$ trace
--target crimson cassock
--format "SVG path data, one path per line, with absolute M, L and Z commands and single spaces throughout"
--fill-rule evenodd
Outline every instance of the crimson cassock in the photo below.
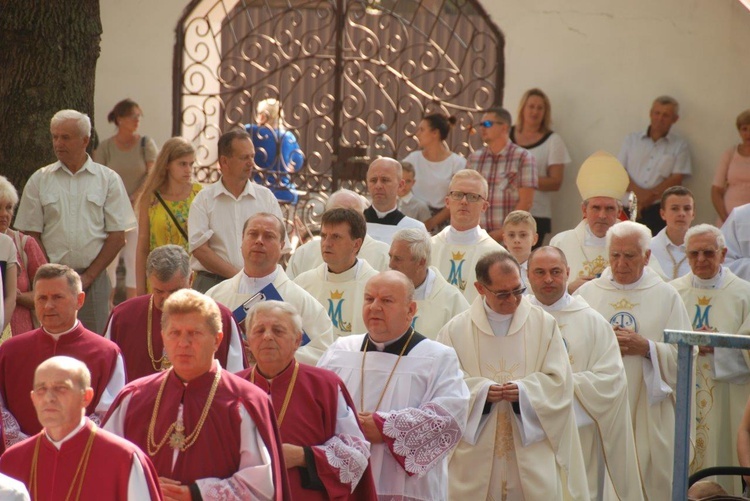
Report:
M 80 500 L 98 501 L 105 499 L 129 500 L 131 474 L 136 460 L 140 464 L 151 500 L 162 500 L 156 471 L 143 452 L 131 443 L 113 434 L 98 428 L 87 418 L 86 425 L 72 437 L 62 443 L 59 450 L 52 444 L 44 431 L 9 448 L 0 459 L 0 471 L 24 483 L 29 491 L 33 493 L 31 478 L 32 467 L 36 470 L 36 482 L 37 496 L 33 501 L 48 500 L 54 501 L 65 499 L 72 486 L 71 499 L 75 499 L 80 484 Z M 92 441 L 87 459 L 85 453 L 90 437 Z M 82 480 L 76 476 L 79 468 L 83 474 Z M 38 455 L 34 453 L 38 445 Z M 143 491 L 143 486 L 136 484 Z
M 124 356 L 128 382 L 161 371 L 161 365 L 158 361 L 164 353 L 163 342 L 161 335 L 161 327 L 162 311 L 152 306 L 151 336 L 152 350 L 149 354 L 147 336 L 148 316 L 152 295 L 148 294 L 129 299 L 114 308 L 107 323 L 106 338 L 110 339 L 120 347 Z M 221 312 L 223 339 L 214 356 L 223 367 L 232 372 L 238 371 L 247 366 L 244 347 L 231 312 L 227 307 L 217 303 Z
M 20 431 L 27 435 L 34 435 L 42 429 L 30 397 L 33 386 L 35 370 L 40 363 L 54 356 L 70 356 L 86 364 L 91 374 L 91 385 L 95 395 L 86 410 L 86 415 L 93 414 L 104 392 L 114 373 L 120 351 L 115 344 L 99 335 L 84 328 L 80 321 L 74 329 L 56 339 L 41 328 L 12 337 L 0 345 L 0 395 L 5 407 L 13 416 L 20 426 Z
M 267 396 L 255 386 L 221 368 L 215 361 L 211 370 L 185 384 L 175 374 L 173 369 L 139 379 L 128 384 L 118 395 L 104 421 L 105 428 L 134 443 L 147 453 L 160 476 L 176 480 L 185 485 L 196 483 L 204 500 L 225 499 L 230 494 L 244 498 L 266 493 L 274 500 L 289 499 L 289 489 L 279 434 L 272 406 Z M 176 422 L 181 403 L 184 435 L 189 438 L 198 427 L 217 375 L 219 370 L 219 381 L 212 401 L 194 444 L 176 455 L 169 442 L 170 426 Z M 153 441 L 149 444 L 149 428 L 153 422 Z M 154 421 L 153 414 L 157 399 L 159 403 L 158 413 Z M 245 447 L 249 442 L 257 443 L 258 447 Z M 154 451 L 155 445 L 163 441 L 163 446 Z M 261 451 L 260 447 L 266 448 L 267 456 Z M 159 395 L 163 383 L 163 392 Z
M 253 377 L 251 368 L 236 374 L 250 380 L 270 396 L 277 414 L 283 409 L 289 388 L 294 378 L 295 366 L 298 367 L 289 402 L 279 428 L 282 442 L 304 447 L 307 468 L 294 468 L 287 470 L 293 500 L 377 500 L 377 495 L 369 461 L 369 446 L 360 428 L 355 407 L 344 384 L 338 376 L 331 371 L 293 362 L 270 382 L 256 371 Z

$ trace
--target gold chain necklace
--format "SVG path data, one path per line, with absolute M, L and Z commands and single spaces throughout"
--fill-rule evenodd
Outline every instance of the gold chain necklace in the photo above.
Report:
M 683 257 L 678 263 L 669 249 L 668 244 L 664 247 L 673 265 L 673 271 L 672 278 L 674 279 L 678 278 L 678 273 L 680 266 L 687 260 L 687 256 Z
M 211 388 L 199 420 L 193 432 L 186 436 L 184 434 L 184 425 L 177 420 L 170 425 L 161 441 L 157 444 L 154 437 L 157 417 L 163 392 L 170 374 L 165 375 L 157 395 L 148 430 L 147 445 L 147 451 L 150 457 L 155 456 L 164 445 L 169 441 L 170 447 L 174 449 L 178 449 L 183 452 L 193 445 L 196 441 L 204 424 L 217 390 L 219 383 L 222 369 L 218 368 Z
M 377 412 L 378 409 L 382 401 L 392 378 L 400 361 L 404 354 L 415 332 L 412 327 L 410 330 L 410 334 L 400 352 L 397 360 L 395 363 L 393 368 L 390 373 L 376 405 L 372 412 Z M 360 412 L 364 412 L 364 372 L 367 350 L 369 343 L 369 335 L 366 335 L 364 350 L 360 374 L 361 378 L 360 383 Z
M 279 429 L 280 429 L 286 413 L 296 381 L 299 367 L 299 363 L 295 359 L 295 365 L 290 383 L 285 396 L 280 413 L 277 417 L 277 424 Z M 254 384 L 255 378 L 256 364 L 251 371 L 251 375 L 250 382 Z M 269 387 L 270 389 L 270 382 Z
M 77 480 L 78 486 L 75 499 L 79 500 L 91 451 L 96 432 L 96 425 L 92 424 L 89 437 L 78 465 L 74 476 L 71 481 L 65 500 L 69 500 Z M 37 438 L 32 459 L 30 477 L 30 483 L 32 487 L 32 499 L 39 499 L 37 493 L 37 475 L 39 451 L 43 433 L 42 431 Z
M 153 294 L 150 298 L 147 319 L 147 346 L 149 355 L 153 369 L 157 372 L 163 371 L 171 367 L 171 363 L 165 354 L 157 360 L 154 356 L 154 352 L 152 342 L 152 325 L 153 303 Z

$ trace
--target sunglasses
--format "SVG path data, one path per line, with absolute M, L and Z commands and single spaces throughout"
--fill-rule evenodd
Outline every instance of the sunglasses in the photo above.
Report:
M 527 288 L 523 286 L 517 289 L 510 291 L 502 291 L 496 292 L 491 290 L 487 287 L 483 285 L 484 289 L 489 293 L 496 297 L 498 299 L 503 300 L 508 298 L 512 296 L 522 296 L 527 289 Z
M 467 193 L 460 191 L 452 191 L 447 195 L 453 200 L 457 201 L 461 201 L 465 196 L 469 203 L 474 203 L 485 199 L 481 195 L 472 193 Z
M 481 122 L 477 124 L 475 124 L 475 127 L 489 128 L 496 124 L 501 125 L 505 124 L 503 123 L 505 122 L 497 121 L 486 120 Z

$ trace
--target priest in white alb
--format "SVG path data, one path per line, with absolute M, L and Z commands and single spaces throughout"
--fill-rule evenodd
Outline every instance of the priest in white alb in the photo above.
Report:
M 638 467 L 627 390 L 627 381 L 617 341 L 610 323 L 587 304 L 580 296 L 572 297 L 566 289 L 569 270 L 564 254 L 557 247 L 547 246 L 534 250 L 528 260 L 528 282 L 534 294 L 528 298 L 531 303 L 540 307 L 556 319 L 567 349 L 574 378 L 576 420 L 584 456 L 591 499 L 608 499 L 642 499 L 643 493 Z
M 366 233 L 366 223 L 362 214 L 353 209 L 343 208 L 336 208 L 323 213 L 321 221 L 321 249 L 323 264 L 301 274 L 294 279 L 295 284 L 307 291 L 326 309 L 332 323 L 334 338 L 366 331 L 361 315 L 363 291 L 367 280 L 378 273 L 364 260 L 359 258 L 358 254 Z
M 370 462 L 380 499 L 424 500 L 428 501 L 448 499 L 447 461 L 449 453 L 459 441 L 464 431 L 469 395 L 454 351 L 419 334 L 411 326 L 416 307 L 413 297 L 413 283 L 400 272 L 391 270 L 378 274 L 367 282 L 362 313 L 368 330 L 366 334 L 339 338 L 324 355 L 318 366 L 334 371 L 344 382 L 358 410 L 360 423 L 371 446 Z
M 413 322 L 413 327 L 419 332 L 431 339 L 435 339 L 439 330 L 456 315 L 468 309 L 469 305 L 464 297 L 458 289 L 449 285 L 436 268 L 429 266 L 431 249 L 431 238 L 424 230 L 413 228 L 399 230 L 394 235 L 389 254 L 391 269 L 400 271 L 411 280 L 415 288 L 414 298 L 417 304 L 417 309 Z
M 696 406 L 695 432 L 696 436 L 695 453 L 691 465 L 691 472 L 714 466 L 739 466 L 735 450 L 736 439 L 746 403 L 750 397 L 750 358 L 747 350 L 701 347 L 697 360 L 693 400 Z M 745 335 L 750 335 L 750 284 L 738 277 L 723 265 L 727 250 L 723 235 L 719 229 L 706 223 L 690 228 L 685 235 L 686 252 L 691 272 L 670 283 L 678 290 L 692 321 L 692 330 Z M 716 478 L 730 494 L 741 495 L 739 478 L 723 476 Z
M 675 420 L 675 391 L 677 379 L 677 345 L 665 343 L 663 330 L 691 330 L 690 321 L 680 296 L 672 286 L 667 284 L 649 267 L 651 231 L 642 224 L 626 221 L 610 227 L 606 237 L 610 267 L 604 270 L 601 277 L 584 284 L 576 293 L 582 297 L 614 327 L 628 381 L 628 396 L 634 430 L 639 468 L 646 498 L 652 500 L 671 499 Z
M 235 276 L 218 284 L 207 291 L 206 295 L 229 308 L 238 322 L 243 323 L 248 310 L 257 302 L 265 300 L 281 300 L 293 305 L 302 316 L 304 333 L 301 346 L 294 355 L 301 362 L 314 365 L 333 340 L 331 321 L 323 307 L 310 294 L 290 280 L 278 263 L 282 253 L 286 236 L 284 223 L 274 214 L 259 212 L 248 218 L 244 225 L 241 250 L 243 261 L 243 269 Z
M 574 228 L 557 234 L 550 240 L 550 245 L 560 248 L 564 252 L 571 270 L 568 289 L 571 294 L 586 282 L 599 277 L 608 265 L 608 259 L 605 247 L 605 237 L 608 229 L 619 222 L 619 215 L 622 209 L 621 201 L 625 196 L 629 181 L 627 172 L 616 157 L 604 151 L 598 151 L 586 159 L 579 170 L 576 181 L 579 192 L 583 200 L 581 207 L 584 219 Z M 649 264 L 661 275 L 662 271 L 655 259 Z
M 517 261 L 507 253 L 495 252 L 484 256 L 476 264 L 476 288 L 479 294 L 467 311 L 457 316 L 440 331 L 438 340 L 455 349 L 471 393 L 469 417 L 464 437 L 452 456 L 449 467 L 450 487 L 449 500 L 501 499 L 506 500 L 589 499 L 585 467 L 574 414 L 574 381 L 563 340 L 554 318 L 522 296 L 525 290 Z
M 290 257 L 286 270 L 287 276 L 292 279 L 304 272 L 315 268 L 324 263 L 321 252 L 320 238 L 316 237 L 296 248 Z M 359 258 L 365 260 L 377 271 L 384 271 L 388 269 L 388 244 L 375 239 L 366 233 L 358 254 Z M 367 206 L 367 202 L 364 197 L 348 189 L 339 189 L 330 196 L 325 206 L 326 211 L 335 208 L 351 208 L 363 214 Z
M 485 254 L 495 251 L 505 251 L 504 247 L 492 238 L 480 225 L 481 218 L 490 205 L 487 200 L 488 184 L 484 177 L 475 170 L 465 169 L 454 174 L 449 187 L 449 192 L 445 199 L 450 213 L 450 224 L 439 233 L 432 238 L 432 248 L 430 265 L 439 270 L 448 283 L 460 290 L 469 304 L 478 295 L 473 285 L 475 278 L 474 269 L 477 261 Z
M 721 230 L 725 238 L 728 251 L 726 257 L 726 266 L 740 278 L 750 281 L 750 223 L 750 204 L 747 204 L 734 208 L 722 226 Z

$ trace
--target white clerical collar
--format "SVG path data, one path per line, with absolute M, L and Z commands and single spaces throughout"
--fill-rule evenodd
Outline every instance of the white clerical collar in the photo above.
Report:
M 43 331 L 48 335 L 52 337 L 56 340 L 59 340 L 60 337 L 71 332 L 77 328 L 79 324 L 79 320 L 76 319 L 76 320 L 73 326 L 69 329 L 63 332 L 59 333 L 54 333 L 54 334 L 47 331 L 47 330 L 43 328 Z
M 400 201 L 406 203 L 410 202 L 413 197 L 413 193 L 411 191 L 405 195 L 401 197 L 400 196 Z
M 77 427 L 67 435 L 60 440 L 59 441 L 55 441 L 45 432 L 47 438 L 52 444 L 56 449 L 60 450 L 64 442 L 70 439 L 78 433 L 85 425 L 85 417 L 82 416 L 81 420 Z
M 693 275 L 692 282 L 692 287 L 700 289 L 719 289 L 723 284 L 724 279 L 725 275 L 723 265 L 719 269 L 719 270 L 715 276 L 711 278 L 707 279 L 702 279 L 697 276 Z
M 565 291 L 562 297 L 554 303 L 550 305 L 545 305 L 538 301 L 538 299 L 534 296 L 530 296 L 529 299 L 531 303 L 542 308 L 543 309 L 548 312 L 560 311 L 566 308 L 573 300 L 572 296 L 566 291 Z
M 629 284 L 621 284 L 615 281 L 614 277 L 612 273 L 611 268 L 608 267 L 603 274 L 609 280 L 613 287 L 619 290 L 633 290 L 638 288 L 644 280 L 648 274 L 653 273 L 649 267 L 645 265 L 641 276 L 638 280 L 633 283 Z
M 240 277 L 240 282 L 238 290 L 238 294 L 246 294 L 250 295 L 255 294 L 267 286 L 275 281 L 278 273 L 278 268 L 275 268 L 271 274 L 261 277 L 250 277 L 243 271 Z
M 606 243 L 606 237 L 598 237 L 592 233 L 588 224 L 586 224 L 584 229 L 585 231 L 584 246 L 601 247 L 605 247 Z
M 385 212 L 378 211 L 373 205 L 372 207 L 378 217 L 378 218 L 382 219 L 383 218 L 387 215 L 397 210 L 397 205 L 393 208 Z
M 481 237 L 480 230 L 480 226 L 477 226 L 468 230 L 461 231 L 457 230 L 452 226 L 450 226 L 446 235 L 446 240 L 448 244 L 457 245 L 472 245 L 478 243 Z
M 368 334 L 369 342 L 372 343 L 379 352 L 384 352 L 385 348 L 397 342 L 405 335 L 411 332 L 411 329 L 408 329 L 403 335 L 391 340 L 382 343 L 374 341 Z
M 506 336 L 508 334 L 510 325 L 512 320 L 513 314 L 501 314 L 496 312 L 489 307 L 486 302 L 486 299 L 483 298 L 483 305 L 489 324 L 492 329 L 495 336 L 502 337 Z
M 414 296 L 414 300 L 424 300 L 428 297 L 432 290 L 436 276 L 434 272 L 428 267 L 426 277 L 422 284 L 415 288 Z
M 330 271 L 326 265 L 324 269 L 324 280 L 334 282 L 347 282 L 356 280 L 360 270 L 362 261 L 357 258 L 355 264 L 349 269 L 337 274 Z

